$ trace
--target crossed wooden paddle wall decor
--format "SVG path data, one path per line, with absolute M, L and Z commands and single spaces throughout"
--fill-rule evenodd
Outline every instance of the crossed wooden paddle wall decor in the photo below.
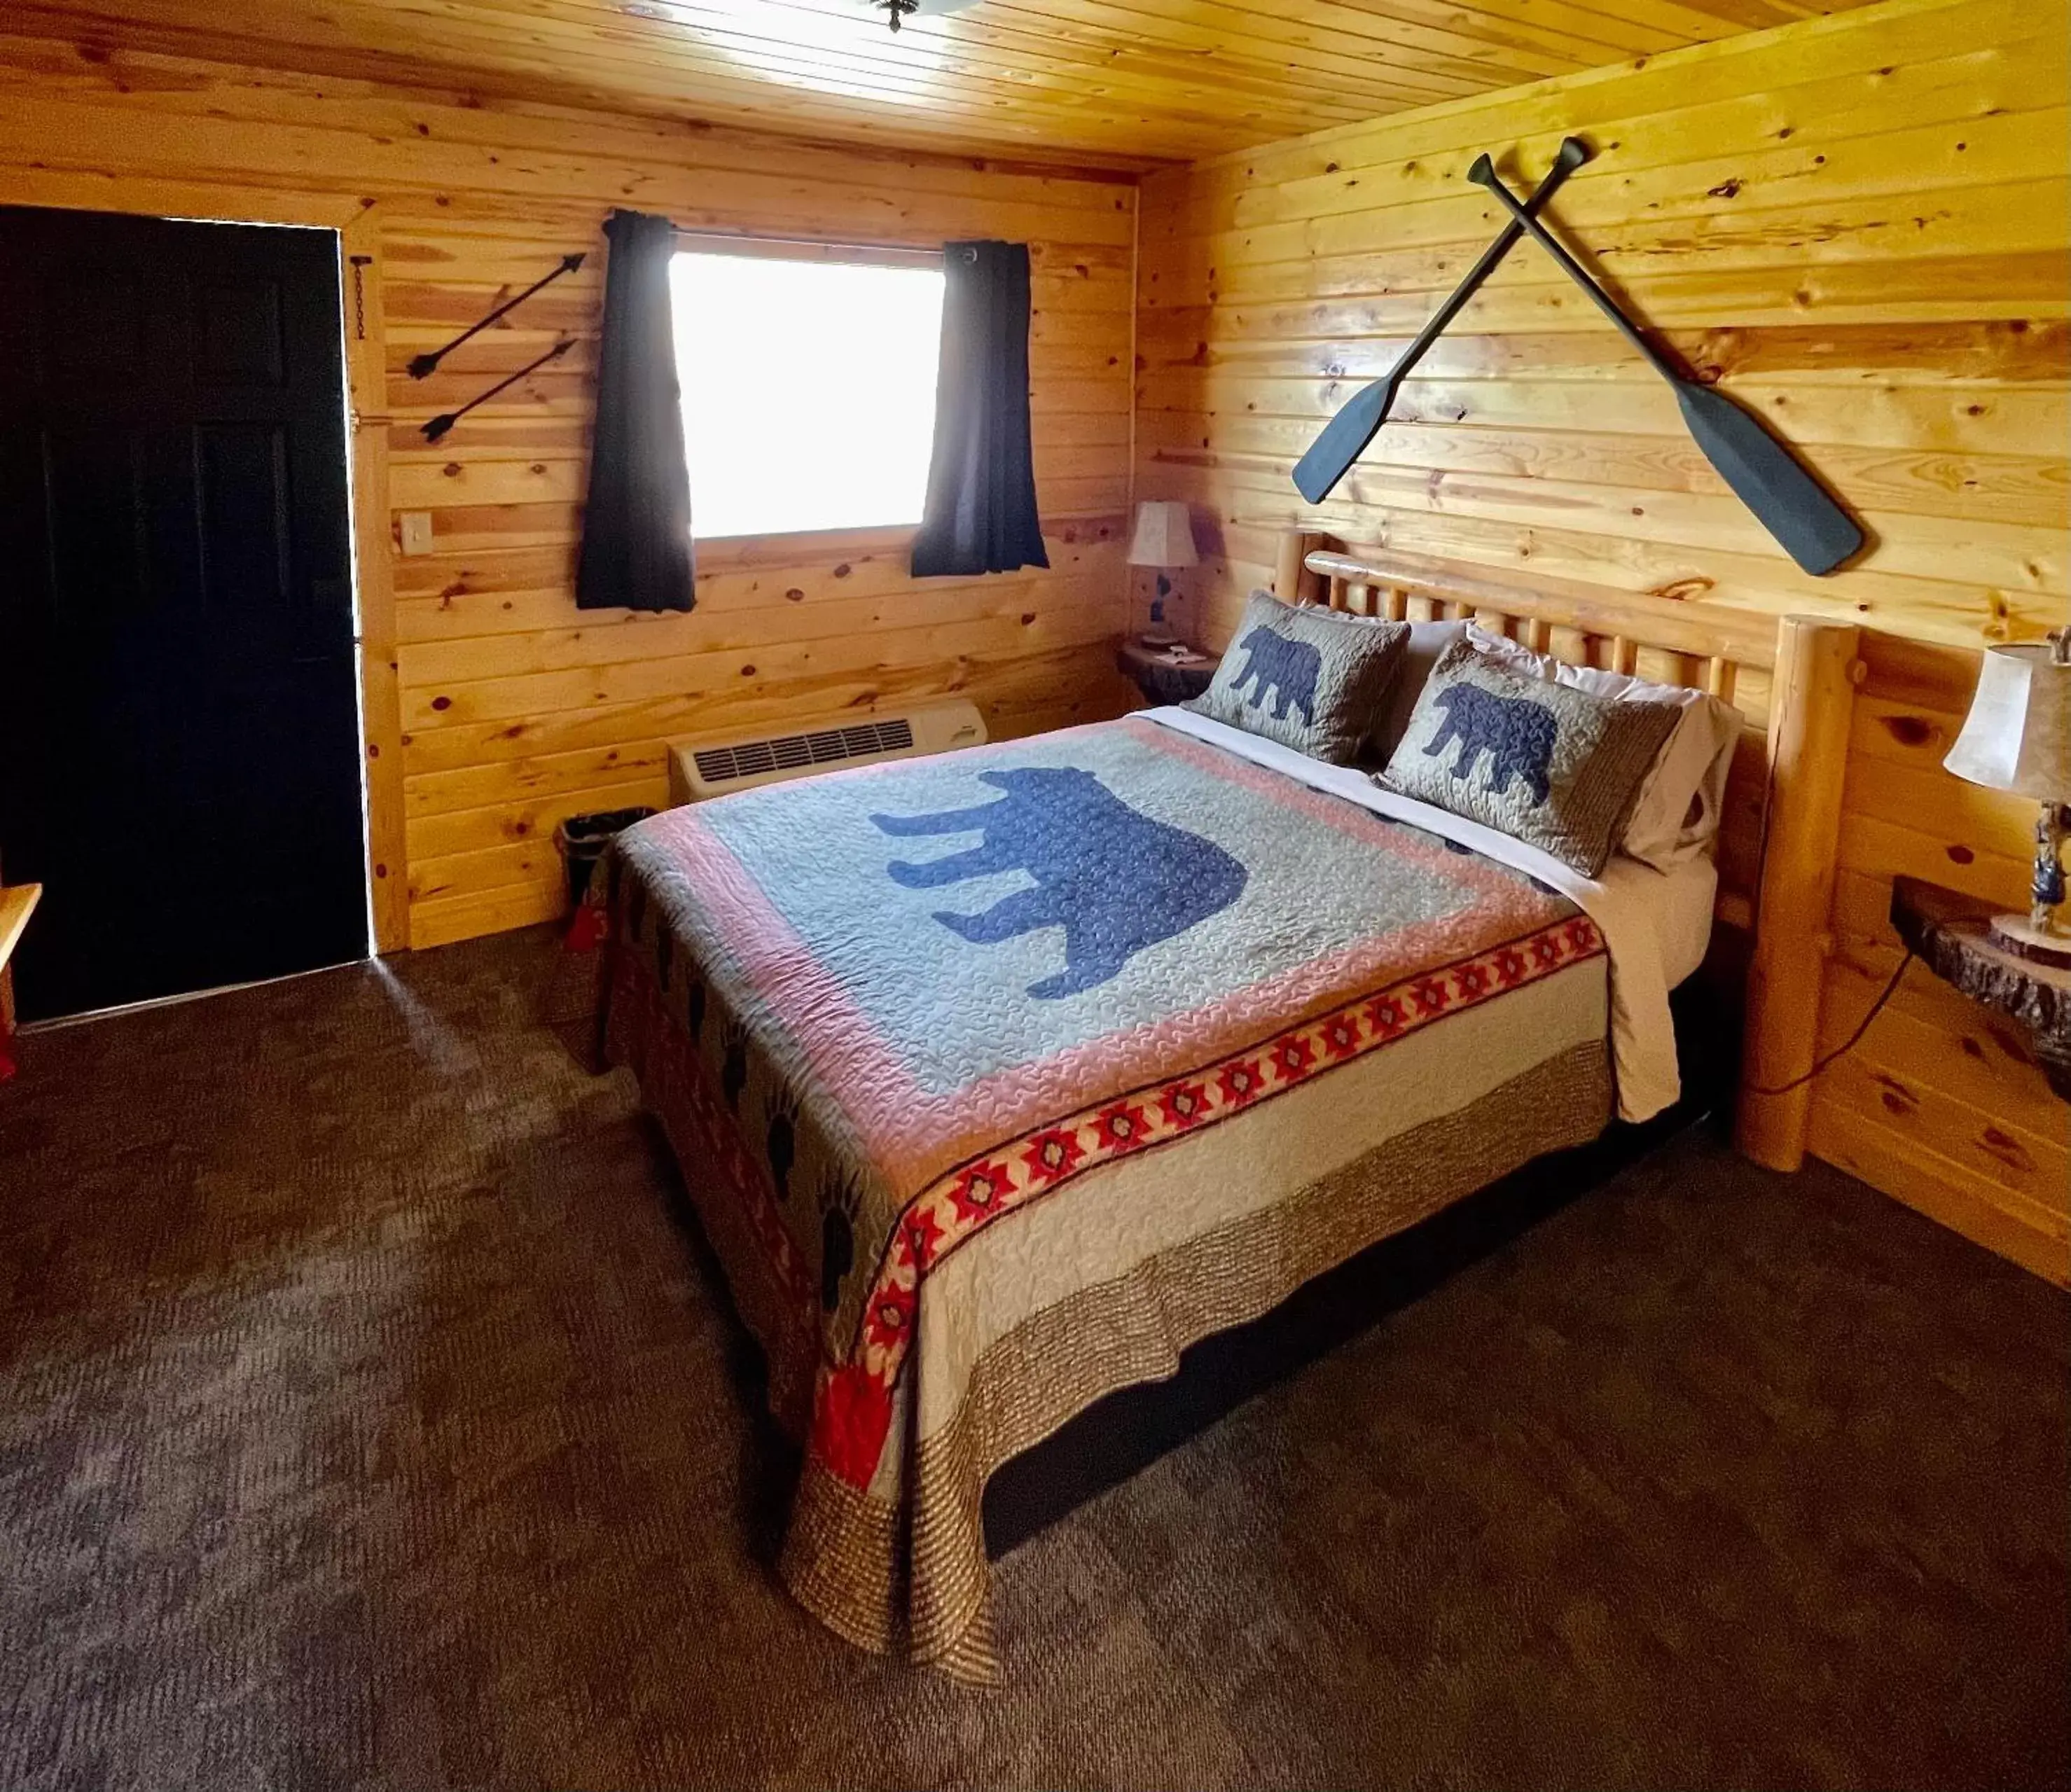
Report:
M 1551 169 L 1528 200 L 1519 201 L 1496 174 L 1488 154 L 1478 156 L 1466 177 L 1495 195 L 1511 219 L 1384 378 L 1365 388 L 1339 411 L 1296 465 L 1293 480 L 1306 502 L 1322 502 L 1373 437 L 1389 413 L 1403 379 L 1522 236 L 1528 233 L 1588 295 L 1673 389 L 1691 437 L 1721 478 L 1802 568 L 1816 576 L 1831 572 L 1860 551 L 1865 539 L 1863 530 L 1813 473 L 1757 416 L 1724 393 L 1688 375 L 1659 351 L 1620 306 L 1549 232 L 1539 215 L 1569 174 L 1592 159 L 1593 151 L 1580 137 L 1565 137 Z

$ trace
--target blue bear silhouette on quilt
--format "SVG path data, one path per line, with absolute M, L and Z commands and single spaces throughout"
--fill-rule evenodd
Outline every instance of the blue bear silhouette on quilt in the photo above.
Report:
M 744 882 L 739 900 L 766 908 L 794 943 L 779 950 L 773 928 L 726 925 L 724 936 L 756 945 L 739 971 L 765 1000 L 788 1011 L 837 1002 L 923 1091 L 949 1091 L 1004 1070 L 1169 1021 L 1212 990 L 1266 990 L 1413 929 L 1443 928 L 1478 902 L 1482 874 L 1436 875 L 1425 854 L 1413 876 L 1372 843 L 1389 831 L 1381 821 L 1154 723 L 1131 720 L 777 785 L 698 806 L 691 817 Z M 684 888 L 684 906 L 719 900 L 713 891 Z
M 874 814 L 870 818 L 882 832 L 901 839 L 979 830 L 981 844 L 949 856 L 918 863 L 893 861 L 886 869 L 893 880 L 908 889 L 933 888 L 1009 871 L 1025 871 L 1035 881 L 973 915 L 936 909 L 933 918 L 970 943 L 990 945 L 1044 927 L 1063 928 L 1065 968 L 1027 986 L 1030 997 L 1053 1001 L 1111 981 L 1137 952 L 1182 933 L 1234 902 L 1248 880 L 1245 865 L 1210 841 L 1135 810 L 1110 792 L 1092 772 L 1074 766 L 1031 766 L 980 773 L 978 781 L 1006 792 L 1004 798 L 975 806 L 912 816 Z

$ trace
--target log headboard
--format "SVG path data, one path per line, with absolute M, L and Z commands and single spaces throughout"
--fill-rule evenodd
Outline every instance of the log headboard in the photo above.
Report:
M 1275 583 L 1283 598 L 1405 621 L 1470 618 L 1484 628 L 1562 659 L 1706 691 L 1739 709 L 1747 721 L 1729 781 L 1718 851 L 1718 921 L 1751 934 L 1737 1143 L 1746 1154 L 1778 1168 L 1797 1168 L 1803 1154 L 1812 1067 L 1853 694 L 1863 673 L 1857 625 L 1823 619 L 1693 605 L 1537 576 L 1529 587 L 1449 563 L 1318 547 L 1315 535 L 1290 534 Z

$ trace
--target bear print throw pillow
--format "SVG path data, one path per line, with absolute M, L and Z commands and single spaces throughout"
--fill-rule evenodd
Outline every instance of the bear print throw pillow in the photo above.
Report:
M 1331 763 L 1349 764 L 1379 716 L 1409 633 L 1408 625 L 1348 615 L 1319 606 L 1291 606 L 1261 590 L 1253 593 L 1208 691 L 1183 707 Z
M 1671 704 L 1622 701 L 1520 675 L 1462 640 L 1447 649 L 1433 669 L 1380 781 L 1386 788 L 1483 823 L 1542 849 L 1592 878 L 1600 875 L 1655 757 L 1677 722 L 1679 711 Z

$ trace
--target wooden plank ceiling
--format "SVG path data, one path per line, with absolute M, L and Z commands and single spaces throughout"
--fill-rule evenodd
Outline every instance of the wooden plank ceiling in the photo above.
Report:
M 320 7 L 263 0 L 59 0 L 6 8 L 16 29 L 338 76 L 463 87 L 493 96 L 722 121 L 840 140 L 990 150 L 1126 165 L 1188 160 L 1842 10 L 1865 0 L 983 0 L 960 15 L 911 19 L 895 38 L 870 0 L 333 0 Z

